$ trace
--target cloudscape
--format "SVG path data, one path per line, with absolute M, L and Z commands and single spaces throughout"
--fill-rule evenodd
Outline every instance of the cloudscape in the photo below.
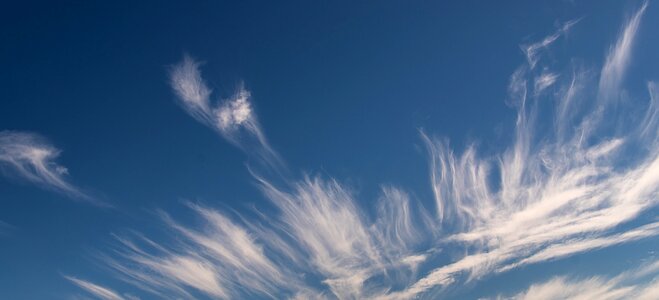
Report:
M 59 3 L 12 4 L 3 21 L 3 99 L 0 103 L 0 267 L 0 298 L 15 299 L 659 299 L 659 217 L 659 74 L 657 33 L 659 6 L 651 1 L 556 1 L 458 4 L 417 2 L 339 3 L 126 3 Z

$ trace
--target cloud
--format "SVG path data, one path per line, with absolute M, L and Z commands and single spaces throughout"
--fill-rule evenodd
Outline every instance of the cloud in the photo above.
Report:
M 525 53 L 528 65 L 532 70 L 536 65 L 539 61 L 544 51 L 546 51 L 559 37 L 568 33 L 571 28 L 579 22 L 579 20 L 572 20 L 562 24 L 558 30 L 552 34 L 546 37 L 542 40 L 538 42 L 524 45 L 520 45 L 520 47 L 523 51 Z
M 616 233 L 620 225 L 635 219 L 638 215 L 656 205 L 659 181 L 659 149 L 655 137 L 658 129 L 649 116 L 636 127 L 629 125 L 626 131 L 607 136 L 595 136 L 596 128 L 604 125 L 604 119 L 592 117 L 600 112 L 565 114 L 570 106 L 573 111 L 578 109 L 577 88 L 585 89 L 590 85 L 583 74 L 573 74 L 556 97 L 557 125 L 554 132 L 539 132 L 537 124 L 538 103 L 527 97 L 528 66 L 518 69 L 511 79 L 510 95 L 518 110 L 514 142 L 502 155 L 491 158 L 478 158 L 472 146 L 461 155 L 454 154 L 443 141 L 424 137 L 431 156 L 431 183 L 435 192 L 440 224 L 454 233 L 446 237 L 447 244 L 468 245 L 482 249 L 453 263 L 437 268 L 398 295 L 406 298 L 452 282 L 461 274 L 467 274 L 473 279 L 529 263 L 535 263 L 657 235 L 656 224 L 651 224 Z M 626 27 L 619 40 L 628 40 L 630 33 L 636 31 L 639 17 L 645 9 L 645 3 Z M 624 166 L 619 165 L 622 153 L 628 153 L 640 145 L 645 145 L 632 162 Z M 491 185 L 489 170 L 498 168 L 500 181 L 498 186 Z M 634 132 L 646 129 L 654 134 L 638 135 Z
M 119 294 L 112 290 L 90 282 L 84 280 L 69 276 L 63 276 L 67 279 L 72 282 L 79 287 L 89 293 L 95 296 L 96 298 L 106 300 L 121 300 L 126 299 L 119 295 Z
M 640 122 L 627 123 L 622 116 L 636 112 L 620 110 L 615 116 L 604 115 L 599 107 L 610 104 L 592 96 L 602 91 L 602 81 L 592 80 L 589 69 L 573 65 L 567 73 L 553 72 L 547 65 L 538 75 L 534 68 L 542 58 L 540 51 L 553 43 L 573 25 L 574 21 L 565 24 L 556 34 L 526 48 L 527 60 L 510 78 L 508 101 L 517 111 L 510 144 L 501 151 L 485 157 L 475 145 L 468 145 L 463 152 L 454 151 L 447 140 L 420 132 L 429 156 L 429 180 L 434 202 L 434 209 L 428 209 L 403 189 L 390 185 L 383 185 L 377 201 L 358 201 L 358 196 L 350 187 L 331 177 L 273 178 L 251 172 L 268 204 L 256 207 L 247 215 L 231 215 L 197 204 L 188 204 L 201 224 L 181 223 L 161 212 L 166 228 L 177 239 L 157 241 L 138 233 L 128 236 L 118 236 L 116 249 L 102 258 L 104 263 L 135 287 L 160 296 L 169 295 L 192 297 L 198 293 L 215 298 L 247 298 L 257 296 L 286 298 L 401 299 L 430 296 L 444 288 L 462 281 L 472 281 L 536 263 L 545 262 L 659 235 L 658 222 L 639 220 L 638 216 L 655 208 L 659 199 L 659 147 L 655 83 L 649 83 L 650 100 L 646 115 Z M 171 72 L 172 87 L 189 114 L 247 152 L 255 151 L 266 164 L 276 161 L 258 123 L 248 91 L 242 88 L 231 98 L 214 104 L 209 100 L 211 92 L 202 79 L 195 61 L 186 56 Z M 629 53 L 631 41 L 645 7 L 645 3 L 626 25 L 616 44 L 613 56 Z M 596 295 L 617 295 L 628 290 L 626 286 L 599 278 L 582 282 Z M 546 285 L 533 288 L 533 293 L 578 292 L 565 278 L 557 278 Z M 617 123 L 618 131 L 602 131 L 611 123 Z M 605 66 L 621 59 L 607 58 Z M 539 94 L 550 86 L 556 92 Z M 647 288 L 633 295 L 643 295 Z
M 52 190 L 65 195 L 73 199 L 92 203 L 98 205 L 106 205 L 90 196 L 72 184 L 67 181 L 68 169 L 55 162 L 61 151 L 50 144 L 42 137 L 33 133 L 10 131 L 2 131 L 0 134 L 0 168 L 5 175 L 19 178 L 25 180 L 42 188 Z
M 557 276 L 545 282 L 531 285 L 527 290 L 510 297 L 510 299 L 521 300 L 566 299 L 639 299 L 647 300 L 655 299 L 659 290 L 659 262 L 655 262 L 648 265 L 624 272 L 612 278 L 606 278 L 602 276 L 595 276 L 583 279 L 574 279 L 564 276 Z M 499 296 L 499 300 L 505 297 Z
M 617 96 L 618 90 L 626 72 L 627 67 L 631 59 L 631 54 L 633 43 L 640 25 L 641 19 L 648 5 L 648 1 L 644 1 L 641 7 L 631 18 L 623 29 L 620 36 L 615 44 L 610 49 L 600 75 L 599 88 L 599 98 L 606 99 Z
M 608 247 L 619 244 L 659 235 L 659 222 L 655 222 L 630 230 L 618 234 L 614 234 L 603 237 L 593 238 L 584 238 L 564 241 L 564 242 L 551 245 L 526 258 L 515 263 L 501 268 L 499 271 L 505 271 L 523 265 L 545 261 L 592 250 Z
M 550 73 L 546 72 L 548 73 L 542 73 L 540 76 L 535 79 L 534 88 L 535 93 L 538 94 L 540 93 L 555 83 L 558 76 L 557 74 Z
M 191 297 L 188 287 L 214 298 L 232 298 L 244 290 L 251 295 L 277 295 L 279 290 L 289 289 L 296 284 L 295 274 L 281 270 L 283 266 L 277 265 L 266 254 L 266 246 L 257 242 L 255 234 L 223 214 L 214 210 L 193 204 L 187 204 L 204 221 L 205 229 L 200 230 L 184 226 L 171 219 L 168 215 L 161 213 L 164 221 L 173 232 L 180 236 L 176 246 L 163 246 L 141 235 L 131 238 L 117 236 L 118 246 L 116 250 L 117 256 L 103 258 L 110 268 L 121 274 L 121 278 L 138 287 L 161 296 L 165 290 L 183 297 Z
M 317 299 L 325 294 L 314 286 L 326 285 L 334 295 L 342 298 L 374 296 L 384 293 L 384 287 L 365 283 L 367 279 L 377 275 L 393 280 L 409 279 L 418 265 L 425 260 L 426 254 L 413 252 L 412 247 L 422 241 L 422 232 L 412 217 L 421 215 L 410 206 L 408 196 L 403 192 L 392 187 L 383 187 L 378 217 L 374 223 L 368 223 L 355 206 L 350 193 L 336 181 L 308 178 L 296 185 L 291 193 L 283 192 L 261 178 L 261 189 L 281 212 L 277 217 L 264 217 L 250 222 L 233 220 L 220 212 L 195 204 L 187 204 L 204 223 L 203 230 L 177 223 L 165 213 L 161 214 L 168 228 L 179 236 L 175 243 L 157 243 L 139 234 L 132 238 L 117 237 L 118 245 L 114 251 L 117 255 L 103 256 L 102 260 L 125 281 L 141 289 L 162 296 L 164 291 L 190 298 L 190 288 L 211 297 L 230 298 L 259 295 L 266 296 L 287 295 L 292 298 L 313 295 Z M 269 226 L 259 226 L 263 221 Z
M 210 99 L 212 92 L 203 79 L 199 68 L 200 64 L 189 56 L 185 55 L 180 63 L 174 65 L 170 72 L 170 84 L 179 100 L 179 104 L 196 120 L 221 134 L 226 140 L 250 154 L 254 154 L 260 163 L 280 172 L 284 165 L 280 157 L 271 147 L 265 136 L 257 119 L 250 99 L 251 93 L 242 84 L 230 98 L 215 102 Z

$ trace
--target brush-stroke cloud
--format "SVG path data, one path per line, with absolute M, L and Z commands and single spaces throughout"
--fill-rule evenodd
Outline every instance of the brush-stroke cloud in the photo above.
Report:
M 108 300 L 123 300 L 127 298 L 121 296 L 116 292 L 110 289 L 78 278 L 70 276 L 63 276 L 65 278 L 73 283 L 80 288 L 99 299 Z
M 632 47 L 640 25 L 641 19 L 648 5 L 646 0 L 631 18 L 623 29 L 616 43 L 610 49 L 603 67 L 601 73 L 599 84 L 599 98 L 609 98 L 615 96 L 626 73 L 626 70 L 630 62 Z
M 435 205 L 429 209 L 399 187 L 384 185 L 372 215 L 361 207 L 350 187 L 331 177 L 272 178 L 250 170 L 259 188 L 272 207 L 254 209 L 249 216 L 231 215 L 197 204 L 188 204 L 202 224 L 179 223 L 174 217 L 161 213 L 167 231 L 176 233 L 176 239 L 156 241 L 139 233 L 117 237 L 117 248 L 100 259 L 122 279 L 140 289 L 160 296 L 174 294 L 183 297 L 240 298 L 259 296 L 276 298 L 401 299 L 430 297 L 447 286 L 463 281 L 472 281 L 522 267 L 659 235 L 658 222 L 638 223 L 638 216 L 656 207 L 659 197 L 659 149 L 655 82 L 648 84 L 649 102 L 637 98 L 635 105 L 648 108 L 640 123 L 623 123 L 617 116 L 632 111 L 622 111 L 610 116 L 605 114 L 618 98 L 635 38 L 647 3 L 643 4 L 623 28 L 597 79 L 591 78 L 592 68 L 572 65 L 569 72 L 553 71 L 549 62 L 538 75 L 534 69 L 542 58 L 539 51 L 547 49 L 576 22 L 568 22 L 556 33 L 535 44 L 526 47 L 526 61 L 510 78 L 508 101 L 517 111 L 512 140 L 507 148 L 498 154 L 483 156 L 474 144 L 461 153 L 454 151 L 447 140 L 421 133 L 429 158 L 429 177 Z M 267 142 L 258 123 L 248 91 L 241 89 L 231 98 L 218 104 L 210 103 L 211 92 L 198 70 L 199 64 L 187 56 L 171 70 L 171 84 L 183 107 L 193 118 L 217 131 L 230 142 L 250 152 L 244 139 L 255 141 L 263 162 L 274 165 L 280 162 Z M 627 288 L 602 279 L 583 282 L 599 295 L 618 295 Z M 566 290 L 578 292 L 562 277 L 542 286 L 536 286 L 532 291 Z M 552 116 L 552 126 L 540 126 L 540 109 L 547 109 L 547 103 L 554 105 L 541 116 Z M 451 262 L 440 264 L 438 257 L 448 251 Z M 613 122 L 618 126 L 618 131 L 605 131 Z M 544 92 L 551 86 L 554 93 Z
M 558 135 L 571 130 L 562 129 L 547 133 L 541 140 L 534 130 L 537 116 L 537 102 L 527 94 L 527 67 L 522 66 L 511 78 L 510 90 L 518 109 L 514 144 L 495 160 L 477 159 L 471 147 L 461 156 L 457 156 L 442 142 L 425 137 L 431 157 L 431 177 L 441 220 L 446 219 L 458 230 L 445 240 L 461 244 L 480 245 L 481 251 L 467 256 L 453 263 L 436 269 L 396 296 L 407 298 L 436 287 L 452 283 L 459 274 L 467 274 L 473 279 L 490 274 L 507 264 L 514 266 L 570 255 L 594 248 L 626 242 L 658 234 L 653 224 L 620 234 L 612 233 L 615 228 L 656 205 L 659 180 L 659 148 L 655 140 L 636 134 L 639 128 L 647 128 L 656 135 L 657 127 L 649 124 L 649 117 L 637 127 L 629 126 L 623 136 L 596 136 L 597 128 L 607 125 L 603 118 L 592 116 L 602 111 L 569 116 L 558 114 L 557 126 L 577 126 L 569 136 Z M 575 103 L 574 89 L 587 89 L 590 83 L 576 81 L 586 76 L 574 75 L 557 98 L 559 110 L 566 106 L 587 111 Z M 630 32 L 636 31 L 646 6 L 645 2 L 626 26 L 617 44 L 631 45 Z M 639 145 L 646 145 L 633 164 L 622 167 L 615 165 L 621 155 Z M 495 191 L 487 183 L 493 160 L 500 171 L 500 186 Z M 610 105 L 609 101 L 598 99 L 593 105 L 599 107 Z M 624 73 L 625 68 L 617 68 L 615 72 Z M 603 72 L 602 76 L 614 76 L 609 72 Z M 627 53 L 629 48 L 616 47 Z
M 67 180 L 68 170 L 67 168 L 57 163 L 57 159 L 61 152 L 40 135 L 33 133 L 13 131 L 0 131 L 0 170 L 4 175 L 24 180 L 39 187 L 60 193 L 72 199 L 92 203 L 96 205 L 107 205 L 102 202 L 95 199 L 71 183 Z
M 545 51 L 562 36 L 567 34 L 571 28 L 579 22 L 578 18 L 577 20 L 572 20 L 564 23 L 552 34 L 546 37 L 540 41 L 530 44 L 520 45 L 520 47 L 526 56 L 527 62 L 531 69 L 535 68 L 541 57 L 544 51 Z
M 628 270 L 616 276 L 609 278 L 605 276 L 593 276 L 588 278 L 578 279 L 570 278 L 566 276 L 557 276 L 546 281 L 532 285 L 526 290 L 511 297 L 498 296 L 497 299 L 533 300 L 556 299 L 629 299 L 649 300 L 654 299 L 659 295 L 659 262 L 655 261 L 654 263 Z

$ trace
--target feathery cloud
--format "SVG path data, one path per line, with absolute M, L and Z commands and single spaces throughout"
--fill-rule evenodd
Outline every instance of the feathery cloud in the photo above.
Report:
M 91 197 L 69 182 L 65 178 L 68 173 L 68 169 L 55 161 L 60 154 L 60 150 L 51 145 L 42 137 L 33 133 L 10 131 L 2 131 L 0 134 L 0 169 L 5 175 L 19 178 L 27 181 L 40 187 L 61 193 L 73 199 L 92 203 L 98 205 L 105 205 L 105 204 Z
M 530 68 L 533 69 L 541 58 L 543 51 L 546 51 L 557 39 L 563 35 L 567 34 L 572 27 L 580 21 L 578 20 L 572 20 L 562 24 L 558 30 L 552 34 L 546 37 L 542 40 L 538 42 L 524 45 L 520 45 L 520 47 L 526 55 L 527 62 Z
M 611 278 L 606 278 L 602 276 L 595 276 L 583 279 L 572 279 L 565 276 L 561 276 L 555 277 L 545 282 L 531 285 L 527 290 L 519 293 L 510 298 L 517 300 L 571 299 L 639 299 L 648 300 L 655 299 L 659 291 L 659 276 L 659 262 L 655 262 L 648 265 L 629 270 Z M 500 295 L 498 298 L 503 299 Z
M 256 209 L 254 218 L 235 218 L 206 207 L 190 204 L 203 226 L 178 223 L 166 214 L 162 214 L 168 229 L 177 233 L 178 240 L 157 242 L 139 234 L 134 238 L 119 237 L 115 255 L 104 256 L 104 262 L 128 282 L 141 289 L 159 295 L 173 293 L 187 298 L 197 292 L 216 299 L 254 296 L 301 298 L 351 298 L 403 299 L 422 297 L 460 280 L 474 280 L 529 265 L 659 235 L 659 223 L 633 223 L 639 215 L 657 206 L 659 195 L 659 146 L 655 83 L 649 83 L 650 100 L 646 116 L 638 124 L 620 124 L 620 130 L 609 132 L 598 130 L 620 120 L 603 118 L 606 106 L 615 104 L 600 99 L 604 87 L 620 86 L 634 37 L 648 3 L 644 3 L 625 27 L 607 60 L 598 83 L 589 77 L 589 70 L 574 66 L 570 75 L 545 70 L 537 77 L 533 70 L 542 58 L 539 52 L 553 43 L 577 21 L 567 22 L 559 31 L 540 42 L 526 47 L 527 62 L 511 75 L 508 101 L 518 110 L 511 144 L 500 153 L 484 158 L 473 144 L 457 154 L 446 140 L 420 133 L 429 154 L 430 183 L 436 208 L 430 212 L 401 188 L 383 186 L 373 214 L 368 214 L 359 206 L 355 193 L 335 179 L 307 176 L 300 179 L 280 178 L 285 184 L 275 185 L 272 179 L 252 173 L 262 193 L 276 209 L 266 214 Z M 198 63 L 187 57 L 171 71 L 171 84 L 183 107 L 195 119 L 218 132 L 229 141 L 250 153 L 249 140 L 253 142 L 261 159 L 270 164 L 279 159 L 267 142 L 257 121 L 248 91 L 242 88 L 230 99 L 214 104 L 209 99 L 211 92 L 200 75 Z M 542 94 L 553 99 L 554 110 L 542 114 L 553 117 L 553 126 L 539 126 L 540 95 L 550 85 L 557 92 Z M 596 295 L 620 295 L 628 289 L 600 279 L 585 282 Z M 568 297 L 573 290 L 565 279 L 558 279 L 532 290 L 548 294 L 562 287 Z M 456 250 L 464 254 L 451 256 L 453 261 L 439 263 L 438 253 Z M 590 99 L 586 96 L 598 93 L 600 98 Z
M 640 25 L 641 19 L 648 5 L 648 1 L 644 1 L 641 7 L 631 18 L 623 29 L 620 36 L 615 44 L 610 49 L 600 75 L 599 88 L 599 98 L 605 100 L 617 96 L 618 90 L 626 72 L 627 67 L 631 59 L 631 54 L 633 43 Z
M 215 102 L 210 99 L 212 92 L 203 79 L 199 69 L 200 63 L 186 55 L 181 62 L 173 66 L 170 73 L 170 84 L 178 98 L 180 104 L 193 118 L 221 134 L 228 141 L 250 154 L 255 154 L 258 160 L 264 165 L 279 171 L 283 166 L 281 159 L 277 153 L 273 150 L 268 142 L 254 113 L 250 98 L 252 94 L 241 85 L 231 98 Z
M 122 300 L 126 298 L 124 298 L 114 291 L 110 289 L 84 280 L 69 276 L 64 276 L 65 278 L 73 283 L 82 289 L 100 299 L 107 300 Z

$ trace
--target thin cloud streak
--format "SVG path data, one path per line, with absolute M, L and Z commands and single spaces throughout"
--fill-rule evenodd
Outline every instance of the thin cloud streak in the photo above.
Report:
M 608 299 L 612 300 L 619 299 L 631 299 L 648 300 L 655 299 L 659 293 L 659 282 L 657 281 L 659 274 L 659 262 L 655 262 L 648 265 L 629 270 L 618 275 L 612 278 L 607 278 L 603 276 L 595 276 L 583 279 L 574 279 L 564 276 L 558 276 L 544 282 L 531 285 L 527 290 L 508 298 L 500 296 L 496 299 L 532 300 L 557 299 Z
M 42 188 L 58 192 L 76 200 L 88 202 L 98 205 L 106 206 L 108 205 L 93 198 L 66 180 L 69 169 L 55 162 L 61 151 L 47 142 L 46 139 L 37 134 L 24 132 L 10 131 L 2 131 L 0 134 L 0 169 L 5 175 L 25 180 Z
M 606 99 L 617 96 L 617 91 L 620 87 L 630 61 L 632 48 L 637 32 L 639 28 L 641 19 L 648 5 L 648 1 L 644 1 L 641 7 L 631 18 L 622 31 L 620 36 L 615 44 L 611 47 L 601 72 L 599 84 L 599 98 Z
M 110 289 L 84 280 L 69 276 L 64 276 L 65 278 L 92 295 L 93 295 L 99 299 L 108 300 L 123 300 L 126 299 L 122 297 L 117 293 Z

